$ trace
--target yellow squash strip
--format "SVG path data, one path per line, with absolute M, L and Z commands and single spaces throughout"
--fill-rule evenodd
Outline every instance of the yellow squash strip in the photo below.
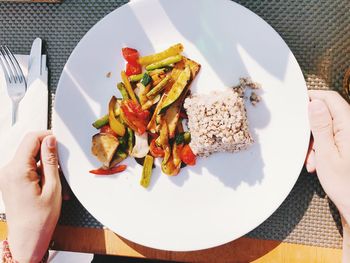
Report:
M 175 55 L 177 56 L 172 56 L 165 59 L 151 64 L 147 66 L 146 65 L 146 70 L 151 71 L 149 70 L 154 70 L 159 68 L 163 68 L 169 66 L 171 66 L 176 63 L 182 60 L 183 57 L 180 55 Z
M 121 74 L 121 78 L 124 84 L 128 94 L 131 99 L 138 104 L 139 104 L 139 103 L 133 90 L 129 80 L 124 70 L 123 72 L 122 70 Z
M 162 172 L 170 176 L 176 176 L 180 172 L 181 164 L 177 166 L 175 165 L 173 161 L 173 157 L 171 156 L 166 164 L 162 162 L 161 167 Z
M 160 134 L 158 138 L 156 140 L 156 144 L 162 148 L 163 149 L 165 153 L 164 158 L 162 162 L 165 163 L 167 162 L 171 155 L 171 149 L 168 138 L 168 128 L 166 123 L 165 120 L 161 119 L 160 124 Z
M 153 165 L 154 157 L 150 155 L 146 155 L 143 166 L 142 177 L 140 183 L 143 187 L 147 188 L 149 185 L 151 180 Z
M 171 77 L 170 74 L 163 79 L 150 91 L 145 95 L 150 99 L 153 99 L 155 97 L 161 92 L 162 92 L 166 85 L 169 81 Z
M 177 125 L 179 118 L 181 108 L 183 100 L 180 101 L 180 98 L 179 100 L 172 104 L 166 112 L 166 113 L 164 116 L 164 118 L 167 123 L 169 131 L 169 138 L 174 138 Z
M 142 106 L 142 108 L 143 110 L 147 110 L 151 108 L 154 104 L 158 103 L 161 97 L 160 94 L 158 95 L 154 98 L 145 102 Z
M 125 128 L 124 125 L 117 120 L 114 113 L 115 106 L 117 102 L 117 100 L 115 96 L 113 96 L 110 101 L 109 104 L 109 124 L 112 130 L 119 136 L 124 136 L 125 132 Z
M 154 75 L 158 75 L 158 76 L 166 73 L 166 70 L 163 68 L 159 69 L 157 69 L 150 71 L 148 71 L 148 73 L 152 78 Z
M 145 95 L 150 91 L 151 87 L 151 84 L 149 84 L 146 86 L 145 86 L 141 83 L 139 83 L 135 86 L 137 86 L 137 89 L 138 87 L 140 91 L 139 96 L 140 103 L 141 105 L 145 104 L 148 100 L 147 96 Z
M 166 94 L 164 93 L 161 98 L 156 107 L 152 116 L 152 117 L 147 126 L 147 130 L 151 132 L 152 133 L 156 133 L 157 131 L 157 118 L 162 105 L 162 103 L 165 99 L 166 98 Z
M 172 152 L 173 162 L 175 167 L 181 166 L 181 164 L 180 153 L 183 146 L 183 144 L 179 144 L 179 145 L 174 142 Z
M 180 54 L 183 50 L 184 48 L 182 44 L 180 43 L 175 45 L 174 45 L 163 51 L 152 55 L 146 56 L 139 58 L 139 64 L 143 65 L 143 66 L 151 64 L 155 62 L 163 60 L 169 57 L 174 56 Z

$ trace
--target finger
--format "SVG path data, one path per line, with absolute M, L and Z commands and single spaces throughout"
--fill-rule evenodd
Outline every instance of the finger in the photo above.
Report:
M 308 172 L 309 173 L 313 173 L 317 170 L 316 169 L 315 154 L 316 153 L 312 150 L 309 154 L 308 158 L 306 162 L 306 168 Z
M 314 99 L 309 103 L 309 118 L 311 129 L 313 135 L 314 141 L 314 148 L 317 155 L 326 157 L 330 156 L 334 156 L 335 154 L 339 154 L 334 140 L 332 119 L 328 107 L 322 100 Z
M 52 132 L 47 130 L 48 131 L 44 131 L 34 132 L 26 134 L 19 146 L 15 154 L 14 158 L 20 161 L 21 161 L 25 162 L 29 160 L 31 161 L 33 159 L 34 161 L 39 153 L 41 143 L 44 137 L 48 136 Z
M 43 174 L 42 175 L 42 191 L 44 195 L 50 196 L 56 192 L 56 191 L 60 191 L 60 183 L 58 167 L 57 149 L 57 145 L 55 137 L 53 135 L 49 135 L 43 139 L 41 146 L 41 162 Z
M 337 92 L 333 91 L 332 91 L 310 90 L 308 94 L 309 94 L 310 99 L 312 100 L 316 99 L 324 101 L 329 109 L 331 115 L 335 122 L 348 123 L 350 111 L 350 107 L 349 105 Z M 344 114 L 344 113 L 348 113 L 349 114 Z
M 350 116 L 350 107 L 348 103 L 336 92 L 332 91 L 311 91 L 309 92 L 311 99 L 320 99 L 326 103 L 330 111 L 330 113 L 333 119 L 333 132 L 335 139 L 335 143 L 341 155 L 346 154 L 350 154 L 350 140 L 348 139 L 348 135 L 350 132 L 350 124 L 349 120 Z
M 313 147 L 314 141 L 312 137 L 310 140 L 310 142 L 308 152 L 306 157 L 305 164 L 306 168 L 309 173 L 314 173 L 316 170 L 315 157 L 315 153 L 313 149 Z

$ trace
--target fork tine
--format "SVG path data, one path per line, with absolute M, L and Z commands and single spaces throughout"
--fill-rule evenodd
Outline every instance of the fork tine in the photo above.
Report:
M 11 82 L 15 82 L 16 83 L 17 78 L 16 80 L 14 69 L 12 64 L 4 48 L 4 46 L 1 46 L 1 47 L 0 51 L 4 59 L 6 67 L 10 77 Z
M 11 75 L 15 83 L 17 82 L 17 76 L 18 74 L 16 73 L 14 65 L 5 48 L 5 46 L 2 46 L 2 52 L 3 54 Z
M 5 58 L 5 54 L 3 52 L 3 48 L 4 47 L 0 46 L 0 62 L 3 69 L 5 75 L 10 83 L 12 82 L 11 75 L 10 77 L 10 72 L 8 66 L 8 64 Z
M 4 48 L 12 63 L 16 72 L 19 82 L 22 83 L 22 81 L 25 81 L 24 75 L 22 71 L 21 67 L 18 62 L 11 50 L 5 45 Z

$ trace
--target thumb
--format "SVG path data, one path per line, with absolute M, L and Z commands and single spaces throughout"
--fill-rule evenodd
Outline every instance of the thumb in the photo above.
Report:
M 337 150 L 334 139 L 332 118 L 328 108 L 326 104 L 322 101 L 317 99 L 313 99 L 309 104 L 309 118 L 311 129 L 314 139 L 314 147 L 316 155 L 327 156 L 334 155 Z
M 42 190 L 43 194 L 48 195 L 52 194 L 59 189 L 56 188 L 60 185 L 58 166 L 57 149 L 57 145 L 55 137 L 51 135 L 44 137 L 41 147 L 41 159 L 43 175 L 42 180 Z

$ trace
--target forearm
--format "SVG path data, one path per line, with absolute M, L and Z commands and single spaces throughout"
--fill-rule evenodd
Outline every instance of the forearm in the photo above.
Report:
M 343 217 L 342 216 L 343 234 L 343 254 L 342 258 L 343 258 L 342 262 L 345 263 L 350 263 L 350 227 L 348 223 L 348 222 L 350 222 Z

